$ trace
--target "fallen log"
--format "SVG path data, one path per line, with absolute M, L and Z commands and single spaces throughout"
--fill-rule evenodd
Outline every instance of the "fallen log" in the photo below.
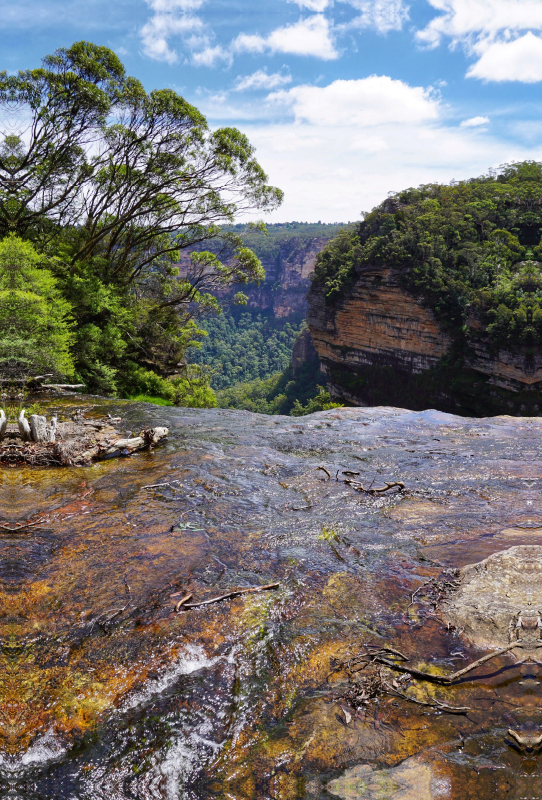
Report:
M 120 439 L 113 443 L 105 450 L 104 455 L 109 456 L 117 454 L 131 453 L 146 447 L 151 447 L 157 444 L 168 435 L 169 431 L 164 427 L 158 427 L 152 429 L 144 430 L 140 436 L 129 439 Z

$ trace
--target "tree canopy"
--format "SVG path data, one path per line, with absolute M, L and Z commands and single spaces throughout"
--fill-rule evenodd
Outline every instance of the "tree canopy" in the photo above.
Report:
M 282 202 L 282 192 L 270 185 L 245 134 L 232 127 L 211 130 L 201 112 L 169 88 L 147 93 L 139 81 L 126 75 L 124 67 L 112 50 L 80 41 L 43 59 L 42 68 L 0 75 L 0 103 L 11 124 L 0 145 L 0 238 L 14 235 L 31 243 L 38 253 L 48 258 L 64 299 L 70 304 L 77 326 L 73 349 L 76 373 L 95 391 L 122 391 L 124 376 L 142 367 L 164 377 L 175 373 L 198 329 L 193 322 L 200 312 L 218 308 L 213 292 L 224 285 L 263 279 L 264 273 L 259 260 L 234 231 L 224 232 L 236 256 L 223 265 L 211 252 L 197 252 L 189 279 L 180 280 L 175 267 L 181 249 L 211 240 L 241 212 L 269 211 Z
M 70 306 L 60 293 L 55 280 L 44 259 L 37 254 L 31 244 L 11 235 L 0 242 L 0 372 L 4 377 L 4 383 L 24 381 L 24 376 L 32 372 L 52 370 L 52 374 L 69 375 L 73 374 L 73 364 L 70 349 L 73 339 L 71 312 Z
M 527 161 L 507 165 L 478 178 L 446 185 L 430 184 L 394 194 L 368 214 L 355 230 L 346 230 L 333 240 L 318 258 L 314 279 L 315 285 L 322 290 L 329 306 L 340 303 L 347 295 L 356 278 L 357 270 L 370 265 L 388 266 L 399 270 L 405 289 L 421 297 L 458 339 L 464 334 L 469 317 L 476 316 L 485 335 L 494 348 L 527 346 L 542 343 L 542 240 L 542 163 Z

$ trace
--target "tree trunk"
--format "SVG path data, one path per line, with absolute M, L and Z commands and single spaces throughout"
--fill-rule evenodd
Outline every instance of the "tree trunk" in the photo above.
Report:
M 25 442 L 31 441 L 31 430 L 28 421 L 25 417 L 25 409 L 22 409 L 19 416 L 18 422 L 18 426 L 21 437 L 24 443 Z
M 40 415 L 32 414 L 29 419 L 32 438 L 33 442 L 44 442 L 48 441 L 48 437 L 46 417 Z

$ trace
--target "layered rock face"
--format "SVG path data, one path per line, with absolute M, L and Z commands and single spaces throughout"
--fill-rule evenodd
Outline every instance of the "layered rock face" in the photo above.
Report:
M 359 405 L 383 403 L 416 408 L 432 406 L 442 410 L 481 414 L 489 413 L 538 414 L 542 411 L 542 356 L 529 351 L 492 353 L 487 346 L 481 325 L 474 317 L 469 320 L 466 345 L 459 353 L 452 337 L 439 323 L 433 312 L 401 287 L 398 272 L 393 269 L 367 266 L 359 270 L 355 284 L 344 299 L 334 306 L 326 305 L 321 287 L 311 287 L 307 320 L 316 349 L 333 394 Z
M 307 310 L 307 293 L 310 287 L 310 276 L 314 270 L 317 255 L 328 243 L 329 237 L 298 238 L 292 237 L 279 245 L 271 257 L 261 258 L 266 274 L 266 279 L 260 286 L 250 285 L 241 287 L 249 299 L 249 307 L 264 311 L 272 311 L 277 318 L 285 318 L 295 315 L 304 315 Z M 189 251 L 183 251 L 179 265 L 182 275 L 189 274 L 191 264 Z M 239 290 L 239 286 L 220 294 L 224 301 Z
M 297 313 L 305 314 L 307 310 L 307 293 L 310 287 L 310 277 L 314 269 L 317 256 L 324 248 L 330 239 L 318 237 L 309 240 L 291 239 L 281 245 L 275 258 L 261 261 L 266 271 L 266 280 L 260 287 L 250 286 L 245 289 L 251 304 L 263 310 L 273 310 L 275 316 L 281 318 Z

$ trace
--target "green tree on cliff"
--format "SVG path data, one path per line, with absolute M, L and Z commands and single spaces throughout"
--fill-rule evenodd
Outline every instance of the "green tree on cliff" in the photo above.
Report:
M 322 291 L 327 305 L 334 306 L 345 298 L 356 279 L 356 271 L 370 265 L 392 267 L 398 270 L 404 289 L 422 298 L 461 345 L 468 317 L 477 316 L 480 332 L 493 348 L 538 345 L 542 343 L 542 280 L 541 276 L 542 246 L 542 163 L 528 161 L 509 165 L 482 177 L 449 185 L 430 184 L 397 193 L 370 212 L 354 230 L 345 230 L 318 256 L 313 288 Z

